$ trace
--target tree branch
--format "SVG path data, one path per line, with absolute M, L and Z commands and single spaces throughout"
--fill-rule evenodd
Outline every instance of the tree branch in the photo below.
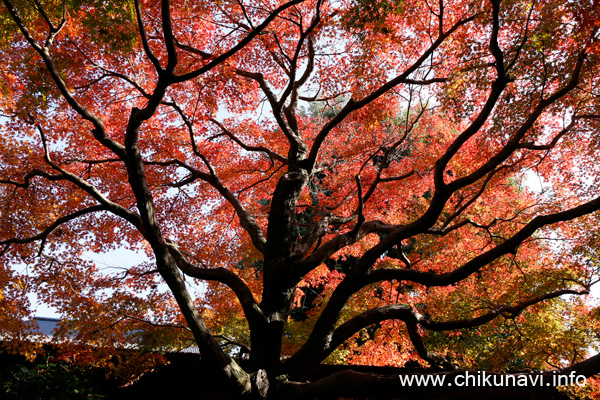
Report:
M 125 150 L 123 146 L 110 138 L 107 134 L 102 120 L 87 109 L 77 101 L 58 72 L 55 65 L 50 56 L 48 48 L 40 46 L 31 35 L 18 15 L 11 3 L 7 0 L 2 0 L 12 18 L 26 40 L 36 51 L 41 57 L 49 73 L 63 97 L 72 108 L 85 120 L 89 121 L 95 127 L 92 130 L 94 137 L 102 144 L 109 149 L 121 159 L 125 159 Z
M 257 303 L 251 291 L 241 278 L 231 271 L 224 268 L 201 268 L 194 265 L 187 260 L 175 244 L 171 242 L 169 245 L 169 250 L 176 261 L 179 268 L 185 275 L 207 281 L 216 281 L 225 284 L 234 291 L 241 305 L 251 330 L 259 324 L 264 322 L 264 316 Z
M 170 0 L 161 0 L 161 15 L 163 34 L 165 42 L 165 46 L 167 50 L 167 54 L 168 60 L 165 72 L 171 73 L 174 69 L 178 61 L 171 21 L 170 4 Z
M 81 189 L 105 207 L 107 211 L 109 211 L 118 216 L 128 221 L 134 226 L 143 234 L 145 232 L 142 226 L 142 222 L 137 214 L 136 214 L 119 204 L 112 201 L 106 197 L 94 186 L 80 177 L 64 169 L 52 161 L 47 144 L 45 134 L 42 126 L 38 123 L 34 123 L 40 134 L 44 152 L 44 158 L 48 165 L 60 173 L 61 178 L 72 183 Z
M 139 0 L 134 0 L 136 12 L 136 16 L 138 24 L 138 29 L 140 34 L 141 42 L 147 57 L 152 63 L 159 74 L 163 71 L 160 62 L 150 49 L 145 30 L 140 6 Z
M 242 49 L 256 37 L 263 32 L 266 28 L 280 13 L 293 6 L 301 3 L 305 0 L 293 0 L 284 4 L 273 11 L 270 14 L 267 18 L 236 45 L 226 52 L 220 55 L 215 57 L 208 63 L 202 67 L 192 72 L 174 77 L 173 81 L 177 83 L 186 81 L 202 75 L 223 62 L 235 54 Z
M 5 253 L 12 244 L 22 244 L 34 242 L 40 240 L 45 242 L 48 236 L 60 226 L 81 216 L 100 211 L 107 211 L 106 207 L 102 205 L 95 205 L 97 206 L 92 206 L 76 211 L 72 213 L 56 219 L 53 223 L 48 226 L 36 235 L 25 238 L 12 238 L 0 241 L 0 245 L 5 246 L 0 255 L 1 256 Z M 41 255 L 44 246 L 41 246 L 37 256 Z
M 193 182 L 197 179 L 203 180 L 208 183 L 222 195 L 233 207 L 240 221 L 242 228 L 246 230 L 250 236 L 253 243 L 260 252 L 264 252 L 264 245 L 266 241 L 262 230 L 255 220 L 246 210 L 239 200 L 221 181 L 213 172 L 207 173 L 201 171 L 178 159 L 174 159 L 169 161 L 145 163 L 147 164 L 167 166 L 168 165 L 177 165 L 186 169 L 190 172 L 190 176 L 178 183 L 169 185 L 173 187 L 180 187 Z
M 351 98 L 343 108 L 326 124 L 323 127 L 316 136 L 309 153 L 307 162 L 311 170 L 316 163 L 321 146 L 331 131 L 347 117 L 350 113 L 363 107 L 371 103 L 395 87 L 401 84 L 406 83 L 412 73 L 417 70 L 446 39 L 462 26 L 475 19 L 476 15 L 459 21 L 444 34 L 439 36 L 423 54 L 409 67 L 401 74 L 387 82 L 372 92 L 361 100 L 355 100 Z
M 224 134 L 236 143 L 246 151 L 255 152 L 262 152 L 268 155 L 271 159 L 279 161 L 283 164 L 287 164 L 288 160 L 284 157 L 263 146 L 254 146 L 248 145 L 242 141 L 223 125 L 218 121 L 213 118 L 209 120 L 219 127 Z

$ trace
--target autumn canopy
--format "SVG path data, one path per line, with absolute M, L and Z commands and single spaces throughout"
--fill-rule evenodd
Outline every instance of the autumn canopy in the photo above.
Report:
M 0 22 L 0 322 L 3 338 L 19 339 L 30 311 L 27 294 L 32 292 L 64 315 L 63 334 L 112 347 L 134 342 L 149 349 L 173 350 L 194 344 L 237 393 L 266 398 L 341 395 L 361 385 L 393 385 L 396 378 L 344 371 L 307 384 L 306 377 L 321 363 L 421 367 L 438 372 L 475 369 L 506 373 L 522 371 L 575 371 L 589 377 L 600 372 L 600 356 L 591 356 L 599 341 L 600 312 L 588 294 L 600 275 L 600 4 L 596 1 L 526 0 L 203 0 L 197 1 L 3 0 Z M 141 253 L 139 264 L 110 268 L 91 262 L 87 254 L 105 252 L 125 247 Z

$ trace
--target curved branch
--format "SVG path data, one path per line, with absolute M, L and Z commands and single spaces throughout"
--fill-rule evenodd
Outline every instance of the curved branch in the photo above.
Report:
M 578 119 L 577 116 L 574 116 L 571 122 L 557 134 L 554 137 L 548 144 L 542 145 L 537 145 L 531 142 L 522 142 L 516 147 L 520 148 L 524 148 L 532 150 L 550 150 L 555 147 L 559 140 L 567 133 L 572 129 Z
M 0 179 L 0 184 L 4 184 L 27 189 L 31 184 L 33 179 L 37 177 L 42 177 L 50 181 L 54 181 L 65 180 L 64 175 L 53 175 L 41 170 L 35 169 L 23 176 L 23 183 L 10 179 Z
M 170 4 L 170 0 L 161 0 L 161 14 L 163 35 L 164 37 L 168 60 L 165 70 L 167 72 L 173 71 L 178 61 L 171 21 Z
M 63 97 L 72 108 L 84 119 L 90 122 L 95 127 L 92 130 L 93 136 L 103 145 L 109 149 L 121 159 L 125 159 L 125 149 L 121 144 L 111 139 L 107 133 L 102 120 L 91 112 L 76 100 L 58 71 L 50 56 L 48 48 L 40 46 L 32 36 L 16 12 L 11 3 L 7 0 L 2 0 L 13 20 L 21 32 L 23 36 L 41 57 L 49 73 Z
M 124 74 L 114 71 L 108 69 L 90 60 L 91 65 L 105 72 L 105 74 L 99 79 L 91 83 L 96 83 L 105 77 L 115 77 L 119 78 L 128 83 L 136 89 L 142 96 L 146 98 L 150 98 L 151 96 L 139 83 Z
M 199 76 L 209 71 L 229 58 L 234 55 L 240 50 L 242 49 L 256 37 L 263 32 L 266 28 L 280 13 L 293 6 L 301 3 L 305 0 L 293 0 L 284 4 L 273 11 L 270 14 L 267 18 L 236 45 L 226 52 L 213 58 L 209 63 L 198 69 L 189 73 L 177 76 L 173 78 L 173 81 L 177 83 L 189 80 Z
M 72 213 L 56 219 L 53 223 L 46 227 L 46 228 L 36 235 L 25 238 L 12 238 L 0 241 L 0 245 L 5 246 L 0 255 L 1 256 L 5 253 L 12 244 L 22 244 L 34 242 L 40 240 L 44 243 L 49 235 L 60 226 L 81 216 L 95 212 L 102 211 L 107 211 L 106 207 L 102 205 L 97 205 L 82 209 Z M 43 249 L 41 245 L 38 256 L 40 255 Z
M 44 159 L 52 168 L 60 173 L 62 180 L 69 181 L 84 191 L 93 198 L 104 206 L 106 210 L 126 220 L 136 227 L 143 235 L 145 231 L 142 225 L 142 221 L 138 215 L 119 204 L 112 201 L 103 195 L 96 187 L 77 175 L 70 172 L 64 169 L 52 161 L 49 152 L 44 131 L 41 125 L 38 123 L 33 122 L 38 130 L 40 134 L 44 151 Z M 57 180 L 55 176 L 52 180 Z
M 439 36 L 423 54 L 409 67 L 401 74 L 387 82 L 361 100 L 355 100 L 351 98 L 341 110 L 326 124 L 323 127 L 316 136 L 309 153 L 307 162 L 310 170 L 316 165 L 320 148 L 331 131 L 347 117 L 350 113 L 363 107 L 371 103 L 397 86 L 404 83 L 414 83 L 414 81 L 408 82 L 410 75 L 418 69 L 434 52 L 446 39 L 462 26 L 478 17 L 475 15 L 459 21 L 445 33 Z
M 182 181 L 175 184 L 170 185 L 174 187 L 179 187 L 193 182 L 197 179 L 203 180 L 209 184 L 221 194 L 233 207 L 240 221 L 240 225 L 247 231 L 254 245 L 259 252 L 264 252 L 264 247 L 266 240 L 260 227 L 255 220 L 246 210 L 239 200 L 221 181 L 214 173 L 206 173 L 201 171 L 178 159 L 174 159 L 166 162 L 152 162 L 146 164 L 159 165 L 177 165 L 186 169 L 190 172 L 190 176 L 186 178 Z
M 417 324 L 428 330 L 435 331 L 444 331 L 471 328 L 483 325 L 502 315 L 508 318 L 514 318 L 521 314 L 526 308 L 539 303 L 565 295 L 584 295 L 589 294 L 589 290 L 562 289 L 553 292 L 538 296 L 511 306 L 505 305 L 493 306 L 491 311 L 477 317 L 446 321 L 435 321 L 414 310 L 412 306 L 404 304 L 396 304 L 372 308 L 352 318 L 336 328 L 332 337 L 331 345 L 337 347 L 363 328 L 378 322 L 394 319 L 400 320 L 404 322 Z
M 242 307 L 251 330 L 258 324 L 265 321 L 264 316 L 257 303 L 251 291 L 241 278 L 230 270 L 223 268 L 201 268 L 194 265 L 187 260 L 175 244 L 171 242 L 169 245 L 169 250 L 176 261 L 179 268 L 185 275 L 199 279 L 209 281 L 216 281 L 225 284 L 234 291 Z
M 448 189 L 452 192 L 475 182 L 493 170 L 512 155 L 515 150 L 519 148 L 521 140 L 531 128 L 545 110 L 551 105 L 566 95 L 578 85 L 581 71 L 586 57 L 586 53 L 582 51 L 578 56 L 571 77 L 566 85 L 558 89 L 547 98 L 541 100 L 523 124 L 519 128 L 511 138 L 509 142 L 494 156 L 489 159 L 486 163 L 468 175 L 458 179 L 448 184 Z M 444 173 L 438 171 L 436 162 L 436 173 Z M 446 159 L 446 154 L 443 158 Z
M 538 296 L 511 306 L 507 305 L 494 306 L 491 311 L 477 317 L 446 321 L 435 321 L 414 310 L 412 306 L 405 304 L 396 304 L 372 308 L 348 320 L 333 331 L 325 347 L 318 349 L 313 349 L 312 353 L 304 351 L 302 363 L 313 363 L 322 361 L 343 343 L 362 329 L 376 323 L 388 320 L 400 320 L 405 323 L 411 340 L 419 356 L 434 366 L 442 366 L 446 368 L 454 369 L 453 365 L 438 355 L 432 353 L 427 350 L 418 331 L 418 325 L 430 331 L 446 331 L 476 327 L 485 324 L 502 315 L 508 318 L 515 318 L 527 308 L 538 303 L 565 295 L 580 295 L 589 294 L 589 289 L 582 290 L 564 289 Z
M 251 152 L 262 152 L 266 154 L 271 158 L 275 160 L 279 161 L 284 164 L 288 164 L 288 159 L 284 157 L 263 146 L 254 146 L 248 145 L 242 141 L 223 125 L 218 121 L 213 118 L 208 119 L 219 127 L 224 134 L 236 143 L 245 150 Z
M 292 146 L 297 149 L 304 149 L 306 146 L 298 136 L 294 133 L 293 129 L 284 118 L 281 112 L 281 106 L 276 96 L 270 88 L 263 74 L 261 73 L 254 73 L 238 69 L 236 73 L 241 76 L 251 79 L 257 82 L 265 95 L 273 111 L 273 114 L 279 126 Z
M 154 66 L 157 72 L 159 73 L 163 70 L 158 59 L 150 49 L 145 30 L 140 6 L 139 0 L 134 0 L 135 7 L 136 11 L 136 16 L 142 45 L 147 56 Z
M 577 218 L 600 210 L 600 196 L 592 200 L 574 208 L 551 214 L 538 216 L 533 219 L 511 237 L 495 247 L 479 255 L 453 271 L 440 274 L 419 271 L 412 269 L 397 269 L 385 268 L 372 271 L 363 278 L 365 284 L 388 280 L 410 281 L 428 286 L 446 286 L 460 282 L 502 256 L 516 253 L 518 247 L 536 231 L 544 226 Z

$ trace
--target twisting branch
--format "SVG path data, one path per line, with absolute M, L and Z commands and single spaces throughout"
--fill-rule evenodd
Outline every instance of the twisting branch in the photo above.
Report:
M 328 349 L 324 358 L 340 345 L 362 329 L 379 322 L 395 319 L 403 321 L 406 325 L 412 342 L 419 355 L 425 360 L 435 365 L 442 365 L 447 368 L 453 368 L 449 362 L 427 351 L 418 332 L 418 326 L 433 331 L 445 331 L 471 328 L 483 325 L 500 316 L 511 319 L 515 318 L 528 308 L 536 304 L 565 295 L 582 295 L 589 294 L 589 288 L 581 290 L 564 289 L 538 296 L 511 306 L 507 305 L 499 305 L 494 307 L 486 313 L 476 317 L 446 321 L 435 321 L 414 310 L 412 306 L 404 304 L 396 304 L 383 306 L 370 309 L 350 319 L 334 330 Z
M 37 177 L 42 177 L 50 181 L 56 181 L 65 180 L 65 178 L 62 174 L 54 175 L 50 174 L 44 171 L 39 170 L 35 169 L 27 173 L 23 178 L 23 183 L 19 182 L 12 179 L 0 179 L 0 184 L 4 184 L 22 188 L 26 189 L 32 184 L 32 180 Z
M 85 120 L 89 121 L 95 128 L 91 130 L 94 136 L 102 145 L 109 149 L 121 159 L 125 159 L 125 150 L 123 146 L 109 137 L 107 133 L 102 120 L 91 112 L 76 100 L 58 71 L 50 56 L 48 47 L 39 45 L 31 35 L 11 3 L 7 0 L 2 0 L 12 18 L 26 40 L 42 58 L 48 72 L 52 78 L 63 97 L 72 108 Z
M 565 96 L 577 87 L 584 62 L 587 54 L 583 51 L 579 53 L 570 78 L 567 84 L 557 90 L 546 98 L 540 100 L 538 104 L 528 117 L 511 138 L 509 142 L 494 156 L 489 159 L 486 163 L 468 175 L 458 179 L 448 184 L 448 189 L 452 192 L 475 182 L 494 169 L 507 159 L 521 145 L 521 140 L 532 127 L 546 109 L 560 99 Z
M 107 211 L 106 207 L 102 205 L 95 205 L 76 211 L 72 213 L 56 219 L 56 220 L 39 233 L 35 235 L 24 238 L 12 238 L 0 241 L 0 245 L 5 246 L 0 255 L 1 256 L 5 253 L 12 244 L 21 244 L 30 243 L 41 240 L 45 243 L 46 240 L 49 235 L 62 225 L 84 215 L 101 211 Z M 40 256 L 43 249 L 43 244 L 38 253 Z
M 281 106 L 276 96 L 271 89 L 262 73 L 253 73 L 239 69 L 235 72 L 241 76 L 251 79 L 257 82 L 265 95 L 269 104 L 273 110 L 274 117 L 291 145 L 303 153 L 307 149 L 306 145 L 294 131 L 293 127 L 289 125 L 288 121 L 283 117 L 281 110 Z
M 167 52 L 168 61 L 165 70 L 168 72 L 173 71 L 178 61 L 171 21 L 170 0 L 161 0 L 161 15 L 163 35 Z
M 326 124 L 323 127 L 316 136 L 309 153 L 307 163 L 310 169 L 314 168 L 322 145 L 332 130 L 344 120 L 350 113 L 366 106 L 382 96 L 400 84 L 406 83 L 409 78 L 434 52 L 449 37 L 462 26 L 474 20 L 478 15 L 474 15 L 463 19 L 454 24 L 448 31 L 441 35 L 422 53 L 420 57 L 401 74 L 385 83 L 362 99 L 358 100 L 350 99 L 344 107 Z
M 80 177 L 64 169 L 54 162 L 52 161 L 47 144 L 46 137 L 42 126 L 38 122 L 35 125 L 39 132 L 41 137 L 44 154 L 44 158 L 47 164 L 60 173 L 61 179 L 72 183 L 84 191 L 98 202 L 105 207 L 106 210 L 126 220 L 136 227 L 143 235 L 145 233 L 141 220 L 138 215 L 117 203 L 110 200 L 106 197 L 94 186 Z
M 211 59 L 212 60 L 202 67 L 194 71 L 174 77 L 173 81 L 176 83 L 183 82 L 199 76 L 209 71 L 216 66 L 221 64 L 242 49 L 256 37 L 263 32 L 272 21 L 281 13 L 294 5 L 302 3 L 305 0 L 293 0 L 284 4 L 271 12 L 267 18 L 259 25 L 242 39 L 238 44 L 234 46 L 229 50 L 222 54 Z
M 147 56 L 154 66 L 157 72 L 159 73 L 163 70 L 159 61 L 150 48 L 144 26 L 140 4 L 139 0 L 134 0 L 136 12 L 136 16 L 142 45 Z
M 263 146 L 252 146 L 247 144 L 243 142 L 221 123 L 213 118 L 210 118 L 211 123 L 212 122 L 220 128 L 223 134 L 227 136 L 245 150 L 253 152 L 262 152 L 268 155 L 271 159 L 276 160 L 284 164 L 288 164 L 288 160 L 284 157 Z
M 532 142 L 521 142 L 516 148 L 524 148 L 532 150 L 550 150 L 555 147 L 559 140 L 573 128 L 579 118 L 575 115 L 572 119 L 572 121 L 557 134 L 553 138 L 548 144 L 542 145 L 537 145 Z
M 264 316 L 257 303 L 251 291 L 241 278 L 231 271 L 225 268 L 201 268 L 194 265 L 188 261 L 182 252 L 172 241 L 169 245 L 169 250 L 175 259 L 180 270 L 186 275 L 199 279 L 209 281 L 216 281 L 225 284 L 234 291 L 242 307 L 251 330 L 258 324 L 264 322 Z
M 188 177 L 177 183 L 169 185 L 173 187 L 181 187 L 191 183 L 198 179 L 205 181 L 218 191 L 233 207 L 240 221 L 240 225 L 247 231 L 256 249 L 263 253 L 266 240 L 262 230 L 253 217 L 247 211 L 239 200 L 221 181 L 216 174 L 203 172 L 178 159 L 162 162 L 150 162 L 145 164 L 152 165 L 160 165 L 164 166 L 173 165 L 177 165 L 186 169 L 191 173 Z
M 461 266 L 450 272 L 440 274 L 404 269 L 398 269 L 384 268 L 371 271 L 363 280 L 363 284 L 389 280 L 410 281 L 428 286 L 446 286 L 458 283 L 487 265 L 505 255 L 516 253 L 518 247 L 524 242 L 529 239 L 534 232 L 545 226 L 564 221 L 568 221 L 600 210 L 600 196 L 590 201 L 570 209 L 550 214 L 537 216 L 512 236 L 488 251 L 484 252 Z

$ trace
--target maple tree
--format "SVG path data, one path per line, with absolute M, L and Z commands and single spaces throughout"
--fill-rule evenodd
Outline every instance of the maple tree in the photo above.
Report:
M 599 312 L 585 297 L 598 276 L 600 91 L 598 1 L 537 1 L 318 0 L 185 1 L 3 0 L 0 28 L 1 81 L 0 222 L 0 317 L 5 335 L 20 335 L 28 308 L 25 294 L 32 291 L 66 316 L 63 331 L 89 343 L 138 344 L 154 350 L 195 342 L 203 359 L 219 370 L 235 394 L 266 398 L 353 394 L 383 388 L 399 395 L 428 389 L 401 387 L 397 378 L 345 370 L 310 383 L 304 380 L 321 362 L 435 367 L 447 372 L 470 368 L 502 372 L 527 369 L 575 371 L 588 377 L 600 372 L 600 357 L 587 354 L 598 342 Z M 122 246 L 146 253 L 152 261 L 118 270 L 103 269 L 86 258 L 86 251 L 105 252 Z

